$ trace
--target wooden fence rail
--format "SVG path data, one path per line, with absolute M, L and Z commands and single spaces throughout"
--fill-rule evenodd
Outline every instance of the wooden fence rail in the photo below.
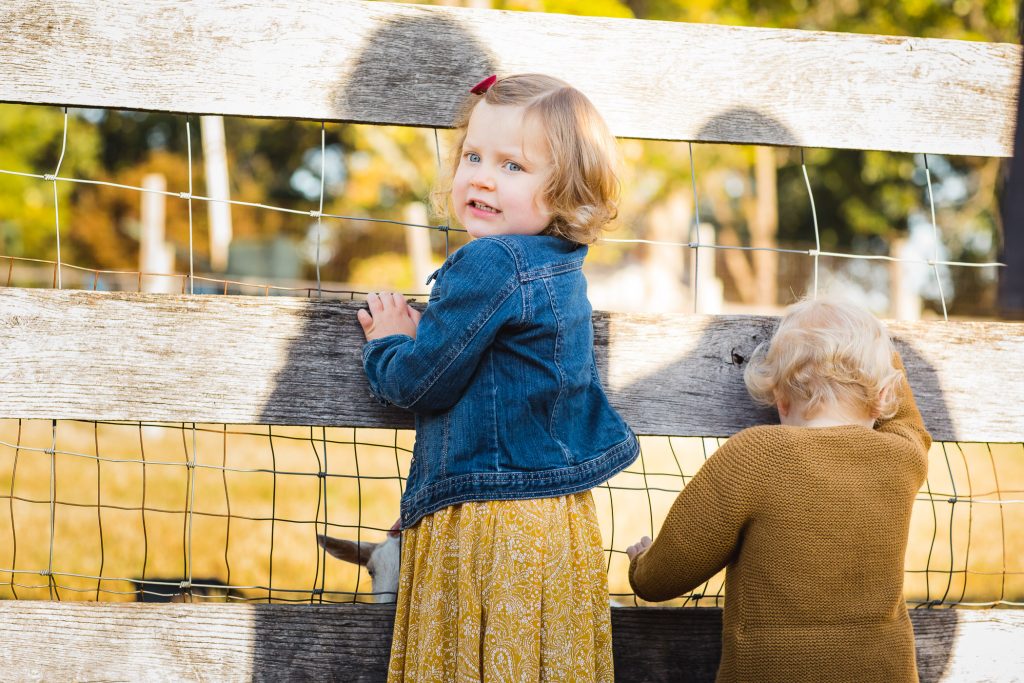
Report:
M 413 422 L 405 411 L 382 408 L 370 395 L 361 366 L 362 334 L 354 314 L 360 303 L 274 297 L 156 295 L 0 288 L 0 346 L 4 353 L 0 417 L 410 428 Z M 639 434 L 724 437 L 773 417 L 752 403 L 741 378 L 745 364 L 756 346 L 770 337 L 777 318 L 754 316 L 635 315 L 597 312 L 594 317 L 596 357 L 612 402 Z M 910 380 L 927 425 L 936 440 L 1018 442 L 1024 438 L 1024 328 L 1016 323 L 895 322 L 890 325 L 906 363 Z
M 385 681 L 394 612 L 393 606 L 356 604 L 329 606 L 193 604 L 161 605 L 0 601 L 0 621 L 6 625 L 0 635 L 0 669 L 7 680 L 192 680 L 231 681 L 330 680 L 364 683 Z M 613 643 L 617 682 L 713 682 L 720 654 L 721 610 L 717 608 L 685 608 L 625 607 L 612 609 Z M 1018 646 L 1024 611 L 915 610 L 910 613 L 916 636 L 918 667 L 922 683 L 938 681 L 1014 681 L 1024 672 L 1024 651 Z
M 76 0 L 8 0 L 0 17 L 0 101 L 175 112 L 448 127 L 468 86 L 490 73 L 541 71 L 566 78 L 593 99 L 616 135 L 624 137 L 1011 157 L 1022 49 L 1015 45 L 907 37 L 831 33 L 335 0 L 299 7 L 283 0 L 121 0 L 99 3 Z

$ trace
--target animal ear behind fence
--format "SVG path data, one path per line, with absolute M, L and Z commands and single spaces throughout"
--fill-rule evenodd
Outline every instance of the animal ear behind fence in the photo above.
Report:
M 318 540 L 328 553 L 342 561 L 366 566 L 372 580 L 372 594 L 376 602 L 394 602 L 398 589 L 401 546 L 400 536 L 389 534 L 385 540 L 379 543 L 356 541 L 318 535 Z
M 325 536 L 321 534 L 317 534 L 318 543 L 332 556 L 346 562 L 363 565 L 368 563 L 377 545 L 376 543 L 352 541 Z

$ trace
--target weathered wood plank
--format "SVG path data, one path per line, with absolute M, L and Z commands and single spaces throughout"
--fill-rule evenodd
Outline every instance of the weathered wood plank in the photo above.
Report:
M 1 417 L 264 424 L 330 425 L 409 428 L 413 421 L 404 411 L 382 408 L 370 395 L 361 367 L 362 334 L 354 314 L 360 303 L 275 297 L 189 296 L 0 288 Z M 743 367 L 756 345 L 770 337 L 776 318 L 751 316 L 632 315 L 597 312 L 594 317 L 596 357 L 612 402 L 638 433 L 689 436 L 725 436 L 773 417 L 751 403 L 742 380 Z M 892 323 L 923 417 L 936 440 L 1020 441 L 1024 436 L 1024 326 L 1017 323 Z
M 566 78 L 593 98 L 617 135 L 625 137 L 1001 156 L 1011 156 L 1021 47 L 1009 44 L 753 28 L 335 0 L 299 5 L 281 0 L 122 0 L 100 3 L 77 0 L 8 0 L 0 17 L 0 101 L 93 107 L 449 127 L 457 104 L 470 85 L 489 73 L 543 71 Z
M 393 605 L 296 606 L 292 605 L 155 605 L 26 601 L 0 601 L 0 666 L 9 680 L 340 680 L 366 683 L 385 680 L 394 613 Z M 613 643 L 617 681 L 713 681 L 720 654 L 721 610 L 716 608 L 666 608 L 644 607 L 612 609 Z M 1010 680 L 1024 670 L 1024 652 L 1017 646 L 1024 626 L 1024 610 L 912 610 L 921 682 Z

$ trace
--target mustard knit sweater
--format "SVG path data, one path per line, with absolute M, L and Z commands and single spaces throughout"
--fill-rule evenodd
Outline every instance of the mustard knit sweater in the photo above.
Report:
M 926 476 L 929 439 L 907 382 L 903 381 L 898 414 L 871 430 L 861 426 L 810 428 L 777 425 L 749 428 L 731 437 L 704 465 L 676 499 L 653 545 L 630 564 L 630 582 L 638 597 L 658 602 L 681 596 L 726 567 L 723 649 L 717 681 L 819 681 L 884 682 L 917 681 L 913 633 L 902 591 L 905 554 L 912 503 Z

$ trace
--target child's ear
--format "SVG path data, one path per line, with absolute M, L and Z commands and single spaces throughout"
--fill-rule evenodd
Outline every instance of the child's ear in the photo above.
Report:
M 871 413 L 870 417 L 875 420 L 879 419 L 881 412 L 881 406 L 890 404 L 896 392 L 897 388 L 894 384 L 888 384 L 880 390 L 876 406 L 869 412 Z
M 885 400 L 884 394 L 882 398 L 874 408 L 869 411 L 868 410 L 870 419 L 875 420 L 880 419 L 881 411 L 879 407 Z
M 790 411 L 790 404 L 788 400 L 784 397 L 777 394 L 775 397 L 776 401 L 776 405 L 780 418 L 784 418 L 787 417 Z

